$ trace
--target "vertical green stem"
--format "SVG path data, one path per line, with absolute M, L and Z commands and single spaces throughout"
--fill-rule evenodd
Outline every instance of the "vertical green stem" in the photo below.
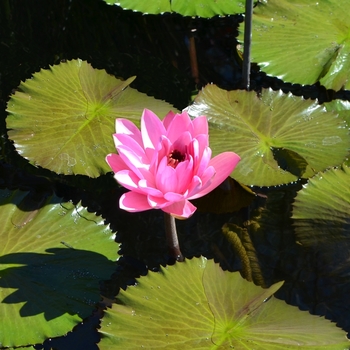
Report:
M 253 3 L 253 0 L 246 0 L 245 11 L 245 19 L 244 38 L 244 42 L 243 63 L 242 74 L 243 84 L 246 89 L 249 90 L 250 86 L 250 52 L 251 48 L 252 28 Z
M 164 213 L 165 226 L 166 236 L 167 243 L 169 251 L 169 254 L 178 261 L 184 261 L 184 258 L 180 250 L 177 233 L 175 221 L 175 218 L 169 214 L 168 213 Z

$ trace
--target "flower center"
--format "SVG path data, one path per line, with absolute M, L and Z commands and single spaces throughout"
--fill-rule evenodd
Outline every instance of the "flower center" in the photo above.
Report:
M 168 155 L 168 166 L 174 167 L 175 169 L 178 164 L 178 163 L 184 161 L 185 159 L 185 155 L 180 152 L 181 151 L 175 150 Z

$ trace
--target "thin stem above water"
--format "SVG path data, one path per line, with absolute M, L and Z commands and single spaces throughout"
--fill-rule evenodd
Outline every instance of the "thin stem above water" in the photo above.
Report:
M 166 239 L 169 251 L 170 256 L 176 260 L 178 261 L 182 261 L 185 259 L 184 258 L 180 250 L 177 233 L 175 219 L 174 217 L 167 213 L 164 213 L 165 228 L 166 234 Z

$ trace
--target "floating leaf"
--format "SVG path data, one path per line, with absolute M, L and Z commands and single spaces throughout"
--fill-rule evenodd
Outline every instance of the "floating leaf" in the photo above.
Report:
M 173 107 L 165 102 L 152 98 L 129 87 L 134 78 L 122 81 L 108 74 L 103 70 L 95 69 L 85 61 L 77 60 L 72 60 L 34 74 L 33 78 L 21 83 L 18 90 L 11 98 L 7 106 L 8 115 L 7 123 L 9 138 L 13 140 L 18 152 L 32 163 L 51 170 L 57 173 L 70 174 L 80 174 L 96 177 L 111 170 L 105 161 L 105 157 L 108 153 L 115 152 L 112 135 L 115 131 L 115 118 L 127 118 L 135 121 L 139 121 L 144 108 L 149 108 L 161 117 L 170 111 Z
M 332 111 L 338 113 L 340 117 L 342 117 L 346 122 L 349 127 L 350 125 L 350 112 L 349 114 L 350 108 L 350 102 L 343 100 L 337 99 L 330 102 L 324 103 L 325 106 L 328 111 Z
M 141 12 L 145 14 L 162 14 L 166 12 L 175 12 L 185 16 L 197 16 L 207 18 L 213 17 L 217 15 L 225 15 L 241 13 L 245 12 L 245 2 L 241 0 L 218 0 L 214 1 L 210 0 L 155 0 L 150 1 L 136 0 L 122 0 L 118 1 L 114 0 L 103 0 L 107 3 L 112 5 L 114 4 L 120 6 L 124 9 L 128 9 Z
M 317 246 L 318 244 L 325 245 L 329 248 L 331 244 L 342 242 L 349 240 L 350 216 L 350 189 L 349 185 L 350 181 L 350 168 L 344 165 L 341 169 L 331 169 L 320 173 L 311 179 L 297 195 L 293 207 L 293 216 L 295 229 L 298 240 L 304 245 L 312 245 Z
M 105 312 L 100 332 L 102 336 L 99 346 L 101 350 L 128 349 L 146 348 L 151 349 L 232 349 L 241 350 L 254 349 L 258 350 L 273 349 L 317 349 L 342 350 L 349 346 L 344 332 L 332 323 L 318 316 L 313 316 L 270 296 L 281 287 L 282 282 L 276 284 L 267 289 L 263 289 L 241 278 L 240 274 L 223 271 L 213 260 L 208 261 L 204 258 L 195 258 L 164 268 L 159 272 L 151 272 L 145 277 L 139 279 L 137 285 L 119 293 L 117 304 Z
M 0 219 L 2 224 L 0 231 L 1 246 L 0 251 L 0 330 L 0 342 L 2 347 L 10 347 L 40 343 L 50 337 L 62 336 L 91 314 L 100 297 L 99 281 L 109 278 L 114 271 L 118 247 L 114 242 L 112 231 L 103 224 L 102 219 L 89 212 L 80 205 L 74 206 L 70 203 L 61 203 L 60 199 L 54 196 L 48 197 L 44 203 L 38 202 L 40 208 L 35 204 L 31 210 L 29 205 L 28 192 L 12 192 L 4 190 L 0 191 L 1 203 Z
M 307 0 L 290 1 L 286 0 L 270 0 L 259 4 L 254 9 L 251 53 L 252 61 L 256 62 L 264 72 L 288 82 L 303 84 L 313 84 L 319 81 L 327 88 L 335 90 L 350 89 L 350 61 L 348 57 L 350 53 L 350 42 L 348 14 L 350 10 L 350 4 L 348 0 L 311 1 Z M 243 43 L 243 26 L 242 24 L 240 39 Z
M 287 183 L 295 181 L 300 177 L 307 178 L 329 166 L 341 164 L 346 156 L 350 143 L 347 127 L 344 120 L 329 112 L 315 101 L 308 100 L 278 91 L 263 89 L 260 95 L 242 90 L 230 91 L 223 90 L 214 85 L 207 85 L 200 93 L 188 110 L 192 116 L 207 115 L 209 122 L 210 145 L 214 154 L 230 150 L 241 156 L 241 160 L 232 174 L 235 179 L 247 185 L 269 186 Z

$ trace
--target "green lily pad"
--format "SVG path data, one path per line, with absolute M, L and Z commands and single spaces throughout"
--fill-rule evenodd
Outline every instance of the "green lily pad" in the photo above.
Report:
M 293 216 L 295 229 L 297 238 L 303 245 L 309 246 L 326 245 L 328 249 L 332 244 L 347 241 L 349 232 L 350 222 L 350 189 L 349 185 L 350 181 L 350 168 L 344 165 L 338 169 L 331 169 L 320 173 L 311 179 L 297 195 L 293 207 Z
M 163 101 L 157 100 L 129 87 L 134 78 L 122 81 L 108 74 L 104 70 L 94 69 L 89 63 L 79 60 L 73 60 L 52 67 L 34 74 L 32 78 L 21 83 L 17 91 L 11 98 L 7 105 L 7 125 L 9 138 L 13 141 L 18 152 L 32 163 L 51 170 L 57 173 L 70 174 L 81 174 L 95 177 L 111 171 L 104 158 L 107 154 L 115 151 L 112 135 L 115 131 L 115 118 L 127 118 L 135 121 L 139 121 L 144 108 L 149 108 L 161 117 L 172 109 L 171 105 Z
M 228 91 L 221 89 L 214 85 L 207 85 L 199 94 L 192 105 L 188 107 L 188 111 L 192 116 L 207 115 L 209 123 L 210 146 L 215 154 L 227 151 L 233 151 L 241 156 L 241 160 L 232 174 L 236 180 L 246 185 L 269 186 L 293 182 L 300 178 L 307 178 L 330 166 L 341 164 L 347 154 L 350 143 L 347 126 L 344 120 L 335 114 L 326 111 L 325 107 L 321 106 L 315 101 L 308 100 L 278 91 L 264 88 L 258 96 L 254 91 L 248 92 L 244 90 Z
M 350 40 L 348 14 L 350 10 L 350 3 L 346 0 L 311 1 L 307 0 L 290 1 L 286 0 L 269 0 L 258 4 L 254 9 L 253 22 L 251 54 L 252 61 L 257 63 L 263 71 L 270 75 L 275 76 L 287 82 L 303 84 L 313 84 L 319 81 L 323 85 L 330 90 L 350 89 L 350 61 L 348 57 L 350 53 Z M 239 40 L 243 43 L 243 24 Z
M 243 350 L 252 349 L 261 350 L 272 349 L 298 349 L 302 348 L 342 350 L 349 346 L 345 333 L 334 324 L 318 316 L 313 316 L 271 296 L 281 286 L 282 282 L 275 284 L 268 289 L 264 289 L 244 280 L 238 272 L 233 273 L 223 270 L 212 260 L 208 261 L 204 258 L 195 258 L 162 269 L 159 273 L 151 272 L 145 277 L 138 279 L 137 285 L 120 292 L 116 304 L 106 311 L 100 330 L 102 338 L 99 346 L 101 350 L 128 349 L 146 348 L 151 349 L 229 349 Z
M 346 122 L 349 127 L 350 125 L 350 112 L 349 114 L 350 108 L 350 103 L 349 101 L 336 99 L 330 102 L 324 103 L 325 106 L 328 111 L 332 111 L 338 113 L 340 117 L 342 117 Z
M 79 204 L 75 206 L 70 203 L 61 203 L 61 199 L 51 195 L 43 201 L 38 201 L 28 192 L 2 190 L 0 194 L 1 202 L 0 218 L 2 225 L 0 232 L 1 245 L 0 250 L 0 327 L 0 344 L 4 347 L 14 347 L 31 344 L 42 343 L 45 339 L 64 335 L 93 312 L 96 304 L 100 299 L 99 281 L 108 279 L 115 270 L 115 262 L 117 258 L 118 245 L 114 243 L 114 236 L 110 229 L 104 225 L 103 219 L 89 212 Z
M 162 14 L 166 12 L 175 12 L 185 16 L 197 16 L 207 18 L 213 17 L 217 15 L 225 15 L 241 13 L 245 12 L 245 2 L 241 0 L 218 0 L 214 1 L 210 0 L 157 0 L 150 1 L 136 0 L 122 0 L 118 1 L 112 0 L 103 0 L 108 4 L 121 6 L 124 9 L 128 9 L 144 13 L 145 14 Z

